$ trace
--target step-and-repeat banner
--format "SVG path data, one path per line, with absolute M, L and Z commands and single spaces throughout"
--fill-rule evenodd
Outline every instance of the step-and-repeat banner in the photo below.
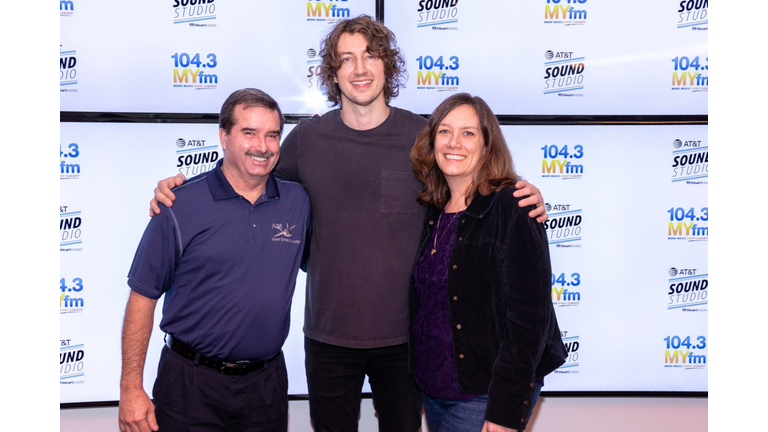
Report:
M 574 0 L 503 1 L 499 0 L 386 0 L 385 22 L 395 33 L 407 65 L 409 80 L 394 104 L 426 115 L 450 93 L 464 91 L 484 96 L 497 114 L 706 114 L 708 82 L 708 0 L 654 0 L 641 3 Z M 317 86 L 320 40 L 338 20 L 363 14 L 374 15 L 374 0 L 311 0 L 234 2 L 225 0 L 138 0 L 127 3 L 69 0 L 60 2 L 61 16 L 60 66 L 61 111 L 216 113 L 225 97 L 238 88 L 257 86 L 278 99 L 285 113 L 310 114 L 325 112 L 327 105 Z
M 464 0 L 387 0 L 384 21 L 395 32 L 407 61 L 410 78 L 406 89 L 395 103 L 421 113 L 429 113 L 448 95 L 455 92 L 467 92 L 484 97 L 496 114 L 589 114 L 596 115 L 707 114 L 708 68 L 708 0 L 653 0 L 641 3 L 588 0 L 469 1 Z
M 546 390 L 591 391 L 707 391 L 708 231 L 708 151 L 707 126 L 503 126 L 519 174 L 542 189 L 550 217 L 546 224 L 552 259 L 552 299 L 569 353 L 568 362 L 546 379 Z M 182 172 L 188 177 L 211 169 L 222 155 L 215 124 L 141 124 L 67 123 L 61 124 L 60 279 L 61 341 L 60 374 L 62 403 L 119 399 L 121 322 L 128 294 L 126 276 L 136 248 L 148 221 L 148 203 L 157 180 Z M 306 394 L 302 332 L 305 274 L 300 271 L 293 303 L 291 332 L 285 346 L 291 394 Z M 156 327 L 151 340 L 145 375 L 146 389 L 152 388 L 163 335 Z
M 708 147 L 706 126 L 643 126 L 503 126 L 518 172 L 542 190 L 550 217 L 546 224 L 552 258 L 552 297 L 569 354 L 567 363 L 547 378 L 545 391 L 707 391 L 708 203 Z M 428 114 L 444 98 L 461 90 L 484 97 L 497 114 L 612 115 L 707 114 L 707 0 L 651 1 L 638 8 L 630 4 L 589 0 L 488 1 L 442 0 L 389 0 L 385 2 L 385 23 L 396 33 L 410 76 L 393 105 Z M 233 2 L 224 0 L 135 1 L 128 4 L 74 0 L 61 2 L 61 111 L 181 113 L 217 113 L 224 99 L 236 88 L 259 87 L 276 97 L 285 113 L 321 113 L 328 109 L 316 77 L 321 38 L 339 19 L 374 13 L 375 1 L 354 0 Z M 126 275 L 147 221 L 148 203 L 157 180 L 181 172 L 189 177 L 210 170 L 222 155 L 215 124 L 154 124 L 62 123 L 60 139 L 60 378 L 62 403 L 115 400 L 119 399 L 120 334 L 127 295 Z M 291 394 L 306 394 L 303 360 L 304 273 L 300 272 L 293 306 L 291 332 L 285 347 Z M 151 390 L 163 337 L 156 327 L 147 357 L 144 387 Z

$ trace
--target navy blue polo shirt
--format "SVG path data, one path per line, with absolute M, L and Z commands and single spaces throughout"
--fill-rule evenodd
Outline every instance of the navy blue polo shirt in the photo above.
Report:
M 310 220 L 309 197 L 300 185 L 270 175 L 263 195 L 253 204 L 234 191 L 221 170 L 221 159 L 214 169 L 191 179 L 173 190 L 176 196 L 172 209 L 161 205 L 161 213 L 150 220 L 136 252 L 128 277 L 128 285 L 139 294 L 155 299 L 165 295 L 160 329 L 214 359 L 233 361 L 242 360 L 259 360 L 269 358 L 280 350 L 288 334 L 290 319 L 290 310 L 297 272 L 302 262 Z

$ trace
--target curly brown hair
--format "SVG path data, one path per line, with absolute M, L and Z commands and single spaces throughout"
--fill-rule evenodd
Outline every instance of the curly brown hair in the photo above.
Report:
M 443 209 L 451 197 L 447 182 L 436 161 L 434 143 L 438 128 L 445 117 L 458 106 L 467 105 L 473 108 L 478 117 L 486 151 L 479 164 L 473 180 L 467 192 L 465 205 L 468 205 L 478 192 L 483 195 L 512 186 L 520 179 L 515 171 L 512 159 L 497 119 L 487 104 L 482 98 L 465 93 L 459 93 L 446 98 L 434 111 L 430 117 L 427 124 L 418 134 L 410 155 L 413 169 L 416 176 L 424 185 L 418 199 L 420 203 Z
M 326 89 L 328 100 L 335 106 L 341 103 L 341 92 L 338 84 L 333 81 L 341 64 L 341 58 L 338 53 L 338 45 L 340 37 L 344 34 L 362 34 L 368 42 L 367 51 L 384 62 L 385 83 L 383 91 L 387 103 L 398 96 L 400 86 L 404 87 L 407 77 L 404 60 L 396 43 L 396 37 L 388 28 L 365 14 L 356 18 L 340 21 L 325 38 L 321 44 L 320 54 L 322 61 L 320 72 L 320 85 Z

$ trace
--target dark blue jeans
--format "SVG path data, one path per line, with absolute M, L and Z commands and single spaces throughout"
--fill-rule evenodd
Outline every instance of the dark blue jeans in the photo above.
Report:
M 305 337 L 305 360 L 310 406 L 310 415 L 316 432 L 357 432 L 362 390 L 365 376 L 368 376 L 372 392 L 374 407 L 377 413 L 380 432 L 417 432 L 421 425 L 421 397 L 413 379 L 407 372 L 409 356 L 407 343 L 389 347 L 366 349 L 353 349 L 322 343 Z
M 422 392 L 425 415 L 430 432 L 480 432 L 485 422 L 485 413 L 488 397 L 487 395 L 479 396 L 475 398 L 466 400 L 450 400 L 431 397 Z M 539 382 L 536 382 L 531 402 L 531 407 L 525 420 L 529 420 L 538 399 L 542 386 Z

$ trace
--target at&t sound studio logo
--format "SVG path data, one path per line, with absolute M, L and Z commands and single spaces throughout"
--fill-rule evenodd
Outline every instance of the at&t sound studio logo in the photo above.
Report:
M 83 278 L 76 277 L 67 282 L 66 278 L 61 278 L 59 287 L 60 291 L 60 314 L 66 314 L 81 313 L 84 311 L 85 303 L 83 298 L 79 297 L 83 290 Z
M 554 24 L 566 26 L 581 25 L 585 25 L 587 21 L 587 10 L 583 9 L 588 0 L 545 0 L 544 21 L 545 24 Z
M 77 85 L 78 84 L 76 67 L 77 63 L 77 52 L 73 49 L 63 50 L 60 45 L 60 92 L 78 92 Z
M 554 245 L 559 248 L 581 248 L 581 236 L 582 210 L 570 204 L 555 204 L 545 203 L 545 207 L 549 215 L 549 219 L 543 222 L 550 245 Z
M 682 336 L 674 335 L 669 335 L 662 339 L 665 341 L 664 364 L 664 368 L 678 368 L 686 370 L 705 370 L 707 361 L 707 340 L 706 336 L 694 336 L 686 335 Z
M 173 24 L 187 24 L 191 27 L 216 27 L 216 23 L 209 22 L 216 19 L 216 7 L 215 0 L 173 0 L 172 6 L 174 15 L 173 20 Z M 209 21 L 206 23 L 200 23 L 203 21 Z
M 60 352 L 60 384 L 64 385 L 81 384 L 85 384 L 85 365 L 84 361 L 85 353 L 85 349 L 84 344 L 73 344 L 70 339 L 61 339 Z
M 583 176 L 584 166 L 581 162 L 584 155 L 584 145 L 574 145 L 569 152 L 568 144 L 559 147 L 556 145 L 546 145 L 541 148 L 543 152 L 542 178 L 559 178 L 564 180 L 573 179 L 581 179 Z
M 682 207 L 673 207 L 667 210 L 669 214 L 668 237 L 669 240 L 681 240 L 690 242 L 701 241 L 708 241 L 708 207 L 703 207 L 699 208 L 691 207 L 686 208 Z
M 218 65 L 217 55 L 211 52 L 203 56 L 199 53 L 194 53 L 190 54 L 177 52 L 170 56 L 174 60 L 173 79 L 173 87 L 178 88 L 191 88 L 195 90 L 213 90 L 217 88 L 219 80 L 218 74 L 213 73 Z
M 314 48 L 309 48 L 306 52 L 307 59 L 306 63 L 307 69 L 306 79 L 308 80 L 307 91 L 320 91 L 320 81 L 322 57 L 318 57 L 318 51 Z
M 458 4 L 459 0 L 419 0 L 417 11 L 417 28 L 430 28 L 433 30 L 458 30 L 459 13 Z
M 676 11 L 678 16 L 677 25 L 677 29 L 691 29 L 695 31 L 708 31 L 708 0 L 681 0 Z
M 60 251 L 82 251 L 83 236 L 81 227 L 82 223 L 81 212 L 70 209 L 69 206 L 60 206 Z
M 334 24 L 344 19 L 348 19 L 359 14 L 354 14 L 349 6 L 355 1 L 351 0 L 309 0 L 307 4 L 306 21 L 311 22 L 321 22 L 329 24 Z
M 672 164 L 673 173 L 672 176 L 672 182 L 683 182 L 686 184 L 708 184 L 708 145 L 702 144 L 702 140 L 684 140 L 676 139 L 673 141 Z
M 206 145 L 206 140 L 187 140 L 180 138 L 175 141 L 178 148 L 176 152 L 177 160 L 176 166 L 180 173 L 184 174 L 188 178 L 207 172 L 214 168 L 219 158 L 218 144 L 214 145 Z
M 573 335 L 569 335 L 567 331 L 561 331 L 561 337 L 566 349 L 567 355 L 564 364 L 553 372 L 557 374 L 579 374 L 579 351 L 580 347 L 579 336 Z
M 708 303 L 707 299 L 708 295 L 708 273 L 701 273 L 696 269 L 688 269 L 684 268 L 678 269 L 673 267 L 669 269 L 669 276 L 667 292 L 668 298 L 667 310 L 679 310 L 685 312 L 706 312 Z
M 75 2 L 72 0 L 60 0 L 60 17 L 72 17 L 74 13 L 75 6 Z
M 556 94 L 561 97 L 583 97 L 585 65 L 586 61 L 584 56 L 577 56 L 571 51 L 555 51 L 549 50 L 544 53 L 545 58 L 544 67 L 544 87 L 543 94 L 546 95 Z

